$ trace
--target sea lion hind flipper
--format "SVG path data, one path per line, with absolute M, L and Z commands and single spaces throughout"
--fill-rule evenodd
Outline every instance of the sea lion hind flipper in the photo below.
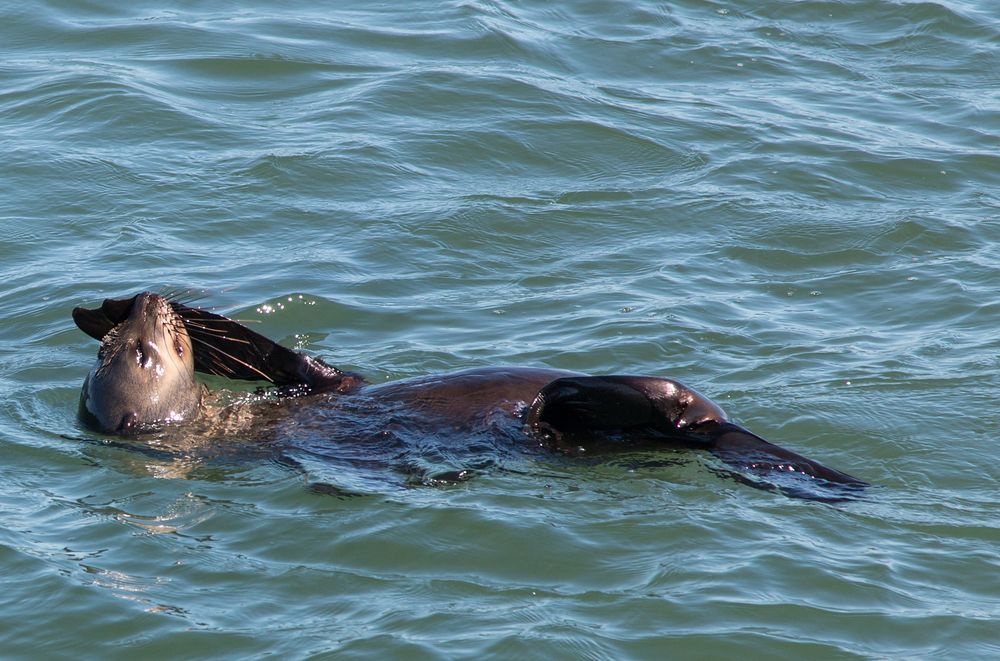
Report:
M 616 430 L 627 430 L 651 425 L 657 419 L 657 412 L 647 395 L 615 377 L 591 376 L 559 378 L 549 383 L 540 390 L 529 408 L 526 421 L 529 427 L 536 432 L 545 429 L 561 433 L 580 433 Z
M 833 502 L 854 499 L 860 496 L 870 485 L 864 481 L 769 442 L 738 425 L 728 422 L 706 431 L 712 437 L 710 451 L 725 463 L 743 473 L 768 480 L 770 487 L 793 497 Z M 760 488 L 768 488 L 756 479 L 749 479 L 742 482 Z
M 679 382 L 666 378 L 631 376 L 575 376 L 556 379 L 542 388 L 529 408 L 526 420 L 529 429 L 538 434 L 602 435 L 612 432 L 641 435 L 645 438 L 659 438 L 706 449 L 746 478 L 738 481 L 766 490 L 776 490 L 790 496 L 818 500 L 844 500 L 856 497 L 868 485 L 863 481 L 773 444 L 729 421 L 723 410 L 712 401 Z
M 609 375 L 605 376 L 575 376 L 556 379 L 542 388 L 529 408 L 527 422 L 532 429 L 548 427 L 560 432 L 573 433 L 646 430 L 672 439 L 698 443 L 705 441 L 700 434 L 687 433 L 700 424 L 707 422 L 723 423 L 727 419 L 723 410 L 708 399 L 680 382 L 671 379 L 655 377 Z

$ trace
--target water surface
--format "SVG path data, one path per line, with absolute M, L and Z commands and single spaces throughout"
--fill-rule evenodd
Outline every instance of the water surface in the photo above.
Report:
M 129 4 L 68 0 L 12 6 L 0 12 L 0 140 L 4 149 L 0 194 L 0 554 L 5 580 L 0 606 L 0 655 L 10 658 L 471 658 L 988 658 L 1000 655 L 1000 495 L 996 457 L 1000 235 L 1000 7 L 986 1 L 536 2 L 360 3 L 322 10 L 310 3 Z M 99 444 L 75 419 L 79 388 L 97 347 L 70 323 L 71 307 L 144 290 L 176 290 L 282 341 L 380 382 L 443 370 L 502 364 L 672 376 L 711 396 L 743 424 L 771 440 L 878 485 L 865 501 L 834 506 L 792 500 L 719 478 L 709 457 L 694 453 L 595 463 L 532 459 L 517 472 L 489 472 L 456 487 L 418 487 L 362 479 L 358 498 L 310 492 L 310 478 L 356 480 L 337 463 L 311 462 L 308 475 L 266 458 L 184 459 Z

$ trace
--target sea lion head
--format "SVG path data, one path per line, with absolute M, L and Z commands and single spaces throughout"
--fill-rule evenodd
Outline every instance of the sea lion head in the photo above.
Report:
M 165 297 L 146 291 L 130 299 L 108 299 L 97 309 L 76 308 L 73 312 L 74 320 L 80 329 L 101 341 L 97 362 L 85 380 L 81 396 L 81 414 L 84 420 L 101 431 L 111 433 L 134 433 L 143 429 L 185 420 L 199 408 L 202 388 L 194 381 L 194 356 L 191 339 L 184 322 Z

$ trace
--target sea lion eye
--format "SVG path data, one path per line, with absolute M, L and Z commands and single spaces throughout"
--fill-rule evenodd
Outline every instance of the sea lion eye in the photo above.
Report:
M 179 357 L 183 357 L 184 353 L 184 348 L 182 344 L 179 340 L 175 340 L 174 345 L 176 353 Z

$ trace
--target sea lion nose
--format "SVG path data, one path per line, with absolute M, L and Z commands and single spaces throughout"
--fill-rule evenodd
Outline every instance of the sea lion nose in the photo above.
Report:
M 138 339 L 135 344 L 135 350 L 138 365 L 143 369 L 149 369 L 153 367 L 155 363 L 155 357 L 158 353 L 156 345 L 151 341 L 143 339 Z

